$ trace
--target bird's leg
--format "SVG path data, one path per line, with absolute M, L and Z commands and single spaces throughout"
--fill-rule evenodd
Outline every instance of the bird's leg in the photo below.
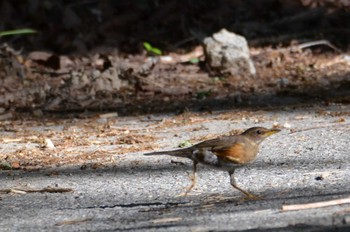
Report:
M 192 190 L 196 183 L 197 176 L 196 172 L 197 170 L 197 166 L 198 162 L 197 161 L 193 161 L 193 166 L 192 175 L 190 177 L 191 181 L 191 185 L 187 188 L 185 192 L 179 195 L 180 196 L 185 196 Z
M 247 191 L 244 190 L 238 186 L 235 180 L 234 175 L 234 169 L 233 171 L 229 171 L 230 178 L 230 182 L 233 187 L 246 195 L 247 198 L 251 200 L 255 200 L 262 199 L 258 196 L 256 196 L 252 194 Z

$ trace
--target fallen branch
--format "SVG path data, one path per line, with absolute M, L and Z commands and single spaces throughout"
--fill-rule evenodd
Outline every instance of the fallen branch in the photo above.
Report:
M 71 192 L 74 190 L 70 188 L 56 188 L 46 187 L 48 188 L 38 189 L 20 189 L 16 188 L 12 189 L 0 189 L 0 193 L 6 193 L 4 194 L 13 193 L 24 194 L 29 193 L 33 193 L 37 192 L 42 193 L 46 192 L 49 193 L 60 193 Z
M 85 218 L 87 219 L 75 220 L 68 220 L 56 223 L 55 225 L 57 226 L 68 225 L 72 225 L 86 222 L 91 221 L 94 219 L 92 218 Z
M 342 51 L 328 41 L 326 40 L 317 40 L 319 41 L 314 41 L 303 43 L 296 46 L 300 49 L 302 49 L 318 45 L 325 45 L 331 48 L 337 52 L 341 54 L 342 52 Z
M 339 199 L 321 202 L 310 203 L 304 204 L 284 205 L 282 207 L 282 211 L 288 211 L 299 210 L 312 209 L 326 207 L 337 205 L 346 204 L 350 204 L 350 197 L 347 198 Z

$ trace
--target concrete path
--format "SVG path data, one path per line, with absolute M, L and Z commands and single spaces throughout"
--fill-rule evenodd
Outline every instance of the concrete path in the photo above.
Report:
M 199 166 L 198 182 L 193 192 L 185 197 L 177 197 L 190 183 L 188 176 L 191 169 L 191 162 L 183 159 L 164 156 L 160 157 L 143 157 L 142 152 L 119 155 L 116 149 L 115 165 L 101 169 L 91 169 L 81 170 L 80 167 L 66 166 L 54 169 L 30 172 L 16 171 L 1 171 L 0 178 L 1 189 L 23 186 L 35 188 L 55 187 L 72 188 L 74 192 L 62 193 L 34 193 L 20 194 L 12 193 L 0 195 L 0 231 L 188 231 L 350 231 L 350 204 L 336 203 L 332 206 L 292 211 L 282 210 L 282 206 L 286 205 L 328 201 L 350 197 L 350 105 L 333 105 L 328 106 L 302 107 L 241 112 L 236 110 L 196 115 L 206 120 L 160 129 L 149 127 L 150 120 L 175 119 L 175 116 L 157 115 L 120 118 L 116 125 L 129 125 L 135 128 L 149 128 L 147 133 L 156 133 L 159 138 L 156 142 L 160 149 L 172 149 L 185 140 L 223 134 L 236 129 L 245 129 L 256 125 L 270 127 L 278 124 L 284 131 L 267 139 L 263 143 L 257 160 L 248 166 L 237 170 L 236 178 L 239 185 L 253 193 L 264 196 L 263 200 L 255 201 L 242 201 L 242 194 L 231 187 L 226 173 Z M 0 150 L 3 154 L 12 150 L 9 144 L 2 144 Z M 114 147 L 106 146 L 100 149 L 115 149 Z M 59 175 L 50 175 L 54 170 Z

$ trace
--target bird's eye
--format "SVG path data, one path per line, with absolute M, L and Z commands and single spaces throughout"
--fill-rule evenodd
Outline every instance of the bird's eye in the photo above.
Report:
M 262 134 L 262 131 L 260 130 L 255 131 L 258 133 L 256 134 Z

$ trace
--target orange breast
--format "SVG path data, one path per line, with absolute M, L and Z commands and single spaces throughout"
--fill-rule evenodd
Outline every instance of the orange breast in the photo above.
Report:
M 216 151 L 217 156 L 225 160 L 226 160 L 239 164 L 243 164 L 247 163 L 252 160 L 256 157 L 257 150 L 255 147 L 247 145 L 243 143 L 237 143 L 235 144 L 229 148 L 221 151 Z

